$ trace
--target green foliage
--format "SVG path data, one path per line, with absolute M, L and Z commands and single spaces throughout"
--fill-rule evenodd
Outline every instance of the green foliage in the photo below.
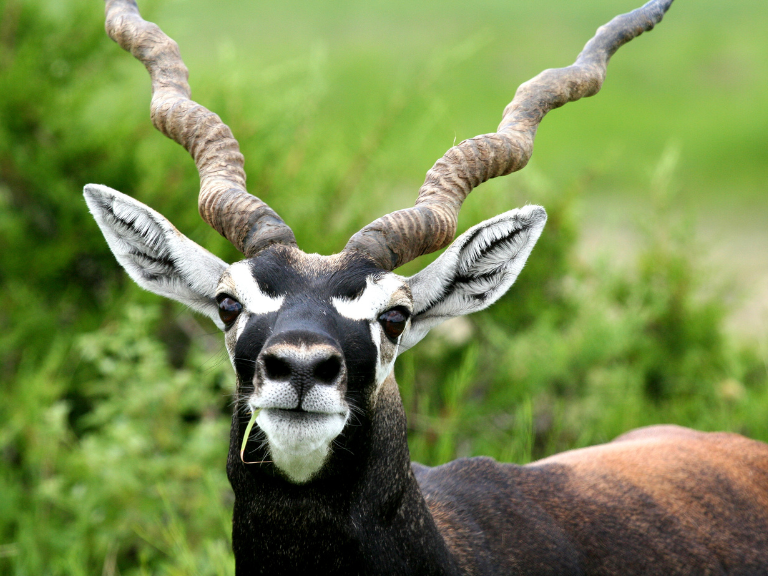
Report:
M 228 420 L 221 415 L 231 402 L 230 374 L 222 355 L 195 349 L 190 355 L 190 369 L 171 366 L 165 346 L 156 339 L 160 306 L 128 306 L 122 318 L 78 339 L 70 352 L 63 336 L 57 337 L 43 365 L 23 366 L 17 378 L 24 384 L 13 389 L 3 404 L 3 444 L 6 463 L 0 475 L 4 503 L 0 515 L 3 541 L 14 543 L 5 552 L 16 574 L 91 574 L 121 566 L 121 573 L 218 574 L 232 573 L 229 543 L 231 497 L 224 472 L 225 448 L 228 441 Z M 82 398 L 67 397 L 75 387 L 60 372 L 74 358 L 79 362 L 77 392 Z M 86 403 L 91 407 L 84 412 L 75 407 Z
M 224 471 L 234 379 L 212 325 L 136 289 L 118 267 L 80 198 L 84 183 L 102 182 L 134 196 L 170 217 L 185 234 L 231 262 L 239 256 L 199 219 L 194 208 L 198 177 L 186 153 L 153 130 L 148 119 L 148 82 L 144 69 L 104 37 L 101 8 L 88 1 L 0 0 L 0 319 L 0 574 L 230 574 L 233 566 L 228 540 L 232 498 Z M 514 289 L 491 309 L 440 328 L 398 361 L 397 376 L 409 418 L 411 455 L 428 465 L 479 453 L 520 464 L 561 450 L 607 440 L 633 427 L 665 421 L 706 429 L 730 429 L 768 441 L 768 377 L 763 350 L 733 342 L 721 328 L 727 309 L 693 255 L 699 252 L 686 225 L 678 223 L 678 179 L 718 180 L 722 163 L 710 161 L 722 146 L 689 107 L 696 101 L 709 118 L 717 112 L 694 65 L 692 96 L 654 94 L 668 99 L 665 119 L 674 133 L 686 116 L 696 131 L 687 146 L 707 152 L 693 169 L 691 157 L 653 143 L 651 119 L 641 127 L 627 110 L 645 110 L 648 86 L 674 76 L 662 57 L 652 76 L 641 62 L 629 70 L 626 93 L 568 106 L 543 123 L 534 161 L 521 174 L 487 183 L 468 199 L 459 222 L 462 228 L 527 201 L 547 206 L 548 226 Z M 371 22 L 348 4 L 301 3 L 317 27 L 342 38 L 335 50 L 295 31 L 306 25 L 284 16 L 282 3 L 260 5 L 263 36 L 237 25 L 217 46 L 201 30 L 225 25 L 216 20 L 193 24 L 175 2 L 141 8 L 146 15 L 167 15 L 190 66 L 195 97 L 222 116 L 242 142 L 251 191 L 269 202 L 288 220 L 306 251 L 337 252 L 353 231 L 384 212 L 409 205 L 425 170 L 453 141 L 491 128 L 518 82 L 570 54 L 571 22 L 553 21 L 540 51 L 519 64 L 497 48 L 514 36 L 522 47 L 532 40 L 532 10 L 521 5 L 513 35 L 506 32 L 509 4 L 489 1 L 470 15 L 454 18 L 417 3 L 373 2 Z M 581 227 L 578 206 L 588 190 L 616 187 L 639 190 L 654 203 L 637 255 L 624 267 L 609 261 L 584 264 L 573 254 Z M 750 188 L 761 179 L 759 155 L 743 153 L 749 142 L 763 150 L 746 101 L 730 118 L 747 138 L 735 148 L 746 163 L 725 172 Z M 602 140 L 610 122 L 636 130 L 639 162 L 625 168 L 625 150 L 595 155 L 587 141 Z M 569 5 L 566 16 L 594 23 L 605 6 L 595 2 Z M 704 43 L 695 25 L 681 51 L 693 63 Z M 751 63 L 752 48 L 736 46 L 734 62 Z M 410 25 L 421 34 L 395 41 L 390 36 Z M 302 36 L 298 49 L 280 44 L 290 35 Z M 611 74 L 633 58 L 617 56 Z M 253 10 L 236 1 L 220 10 Z M 356 24 L 340 30 L 342 14 Z M 458 21 L 479 33 L 452 28 Z M 238 14 L 237 23 L 261 21 Z M 648 47 L 665 40 L 657 31 Z M 739 75 L 728 86 L 745 87 Z
M 571 252 L 573 246 L 558 229 L 554 230 L 559 258 L 552 258 L 555 275 L 533 265 L 523 271 L 539 286 L 523 292 L 519 281 L 503 303 L 452 325 L 448 330 L 435 329 L 440 342 L 424 342 L 420 359 L 401 358 L 397 377 L 411 413 L 412 455 L 423 462 L 437 464 L 457 456 L 486 455 L 522 463 L 565 449 L 607 441 L 632 428 L 666 421 L 705 430 L 731 429 L 759 439 L 768 440 L 768 427 L 760 416 L 767 409 L 766 368 L 759 356 L 746 357 L 722 331 L 726 310 L 718 293 L 703 293 L 707 276 L 689 255 L 697 251 L 688 229 L 674 209 L 669 184 L 658 172 L 675 170 L 665 152 L 648 191 L 656 203 L 642 248 L 632 266 L 615 269 L 607 263 L 593 267 L 575 266 Z M 531 321 L 525 316 L 531 300 L 537 303 L 548 294 L 547 308 Z M 547 225 L 542 240 L 552 231 L 550 225 L 572 227 L 566 207 Z M 541 256 L 538 245 L 531 257 L 532 263 Z
M 140 119 L 121 118 L 114 113 L 126 99 L 115 98 L 112 108 L 105 99 L 115 59 L 104 43 L 100 15 L 82 1 L 47 15 L 38 3 L 15 0 L 0 1 L 0 195 L 0 281 L 0 298 L 5 303 L 0 312 L 0 378 L 10 378 L 23 355 L 39 354 L 52 345 L 52 336 L 63 326 L 94 326 L 90 320 L 109 287 L 114 284 L 117 271 L 108 252 L 93 234 L 85 234 L 84 209 L 78 193 L 84 182 L 109 177 L 117 186 L 135 180 L 135 165 L 131 156 L 109 153 L 117 139 L 130 147 L 139 133 Z M 91 121 L 99 115 L 105 122 Z
M 219 573 L 216 567 L 226 555 L 229 527 L 228 492 L 223 473 L 221 446 L 228 441 L 228 422 L 219 416 L 231 403 L 231 385 L 228 367 L 220 353 L 215 361 L 207 354 L 197 350 L 190 357 L 191 369 L 175 369 L 170 365 L 164 347 L 149 335 L 156 325 L 159 308 L 129 307 L 119 323 L 82 338 L 78 346 L 83 362 L 92 364 L 96 372 L 95 380 L 84 382 L 83 391 L 93 401 L 94 409 L 80 419 L 84 431 L 79 442 L 80 458 L 73 463 L 77 468 L 66 477 L 100 475 L 104 492 L 92 495 L 91 510 L 101 508 L 118 530 L 109 536 L 116 539 L 125 554 L 129 554 L 136 536 L 158 549 L 153 553 L 144 547 L 142 562 L 151 564 L 157 555 L 164 555 L 191 573 Z M 148 523 L 144 520 L 157 513 L 158 508 L 164 513 Z M 203 552 L 202 557 L 194 560 L 192 550 Z M 82 514 L 82 502 L 75 505 Z M 221 503 L 210 507 L 211 501 Z M 136 532 L 132 539 L 129 530 Z

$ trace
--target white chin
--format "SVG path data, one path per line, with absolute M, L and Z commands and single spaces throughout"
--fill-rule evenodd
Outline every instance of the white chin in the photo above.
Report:
M 336 414 L 297 412 L 271 408 L 264 408 L 256 419 L 257 425 L 265 432 L 274 464 L 294 483 L 304 483 L 311 479 L 322 467 L 330 451 L 330 444 L 342 431 L 346 422 L 346 414 Z

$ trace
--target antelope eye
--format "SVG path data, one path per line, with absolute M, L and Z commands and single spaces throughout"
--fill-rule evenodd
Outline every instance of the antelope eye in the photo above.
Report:
M 239 302 L 228 296 L 223 295 L 218 297 L 218 303 L 219 315 L 222 321 L 225 325 L 229 325 L 234 322 L 242 311 L 242 306 Z
M 395 342 L 405 329 L 409 316 L 409 312 L 403 308 L 394 308 L 385 312 L 379 316 L 378 320 L 387 336 L 391 341 Z

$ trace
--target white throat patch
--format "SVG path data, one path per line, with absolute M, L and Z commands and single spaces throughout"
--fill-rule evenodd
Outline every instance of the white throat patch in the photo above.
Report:
M 270 454 L 276 466 L 294 483 L 304 483 L 311 479 L 321 468 L 329 454 L 332 441 L 340 434 L 346 424 L 347 414 L 301 413 L 294 413 L 276 409 L 263 409 L 255 421 L 268 437 Z

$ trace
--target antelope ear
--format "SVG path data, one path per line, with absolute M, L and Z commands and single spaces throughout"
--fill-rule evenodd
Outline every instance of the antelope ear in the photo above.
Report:
M 414 309 L 410 328 L 401 341 L 399 351 L 405 351 L 420 341 L 431 328 L 448 319 L 482 310 L 496 301 L 511 287 L 524 265 L 543 229 L 547 218 L 545 210 L 539 206 L 527 206 L 504 213 L 474 226 L 454 241 L 439 258 L 420 272 L 407 279 L 412 293 Z
M 210 317 L 219 328 L 223 329 L 215 299 L 218 282 L 227 264 L 183 235 L 162 215 L 132 198 L 105 186 L 90 184 L 84 188 L 85 200 L 114 255 L 135 282 L 144 289 L 180 302 Z

